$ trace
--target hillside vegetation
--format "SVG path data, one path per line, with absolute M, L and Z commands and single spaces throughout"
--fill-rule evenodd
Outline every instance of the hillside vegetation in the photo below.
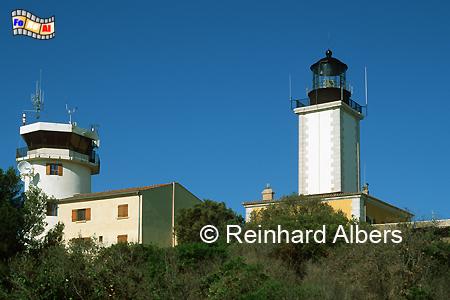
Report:
M 305 200 L 298 196 L 284 197 L 279 204 L 253 215 L 252 222 L 244 224 L 241 217 L 221 203 L 208 200 L 192 208 L 181 211 L 177 219 L 176 229 L 179 245 L 173 248 L 160 248 L 151 245 L 119 244 L 103 248 L 94 240 L 75 240 L 66 245 L 62 243 L 63 226 L 59 225 L 43 238 L 38 238 L 43 230 L 43 212 L 47 201 L 51 201 L 37 189 L 31 189 L 25 196 L 21 195 L 20 181 L 12 168 L 6 171 L 0 170 L 0 291 L 0 299 L 448 299 L 450 294 L 450 245 L 442 241 L 434 228 L 419 231 L 406 227 L 400 228 L 403 239 L 401 243 L 378 243 L 348 244 L 342 241 L 335 243 L 271 243 L 267 244 L 229 243 L 222 236 L 216 243 L 206 244 L 200 241 L 199 232 L 204 225 L 215 225 L 222 233 L 229 224 L 244 226 L 242 230 L 263 228 L 274 229 L 279 225 L 288 230 L 319 229 L 325 224 L 331 231 L 341 225 L 348 229 L 357 223 L 323 203 Z M 362 229 L 373 230 L 369 224 L 358 224 Z

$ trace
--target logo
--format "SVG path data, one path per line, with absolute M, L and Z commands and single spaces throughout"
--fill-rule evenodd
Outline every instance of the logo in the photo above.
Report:
M 11 12 L 12 19 L 12 25 L 13 35 L 23 35 L 42 40 L 50 39 L 54 38 L 55 34 L 55 17 L 53 16 L 49 18 L 43 19 L 36 16 L 25 10 L 18 9 Z
M 327 225 L 322 225 L 321 229 L 301 229 L 290 230 L 282 229 L 282 225 L 277 225 L 277 228 L 268 229 L 264 229 L 259 224 L 257 229 L 250 229 L 236 225 L 230 224 L 226 226 L 226 243 L 236 242 L 240 244 L 244 243 L 253 244 L 282 244 L 280 243 L 305 244 L 314 243 L 319 244 L 343 242 L 350 244 L 372 243 L 376 244 L 381 243 L 392 243 L 396 244 L 401 243 L 403 239 L 401 231 L 388 229 L 380 230 L 376 229 L 368 230 L 359 227 L 359 225 L 353 225 L 348 226 L 340 225 L 330 234 L 327 229 Z M 200 238 L 203 242 L 208 244 L 216 242 L 219 237 L 219 231 L 214 225 L 206 225 L 200 229 Z
M 201 240 L 205 243 L 214 243 L 219 237 L 219 232 L 217 228 L 215 226 L 211 225 L 206 225 L 200 229 L 200 236 Z

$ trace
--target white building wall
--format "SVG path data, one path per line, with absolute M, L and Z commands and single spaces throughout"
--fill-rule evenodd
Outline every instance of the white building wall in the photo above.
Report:
M 64 240 L 67 242 L 74 238 L 94 237 L 98 239 L 101 235 L 103 239 L 102 244 L 106 246 L 117 243 L 117 235 L 127 235 L 128 242 L 135 243 L 140 243 L 142 240 L 142 224 L 141 220 L 142 202 L 139 195 L 132 196 L 120 196 L 109 198 L 94 200 L 90 200 L 74 202 L 60 202 L 58 210 L 58 221 L 64 223 Z M 72 210 L 80 209 L 91 208 L 91 220 L 85 221 L 72 221 Z M 118 218 L 118 205 L 128 204 L 128 217 L 122 218 Z
M 34 184 L 41 189 L 44 193 L 57 199 L 67 198 L 79 193 L 91 193 L 91 170 L 87 167 L 77 163 L 63 160 L 57 161 L 49 159 L 40 159 L 38 160 L 33 160 L 29 161 L 33 168 L 35 174 L 33 180 Z M 63 170 L 63 176 L 55 175 L 46 175 L 46 167 L 47 163 L 58 163 L 62 164 Z M 25 181 L 25 190 L 29 190 L 30 178 Z

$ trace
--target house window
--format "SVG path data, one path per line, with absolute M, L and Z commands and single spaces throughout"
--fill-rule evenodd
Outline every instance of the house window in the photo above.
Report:
M 54 202 L 47 202 L 46 213 L 47 216 L 57 216 L 57 204 Z
M 124 205 L 119 205 L 118 208 L 118 218 L 127 218 L 128 216 L 128 204 L 122 204 Z
M 117 238 L 117 243 L 127 243 L 127 235 L 118 235 Z
M 90 242 L 91 240 L 91 238 L 89 237 L 80 237 L 76 238 L 73 238 L 69 240 L 72 242 L 79 243 L 83 243 Z
M 86 209 L 81 209 L 77 210 L 77 221 L 85 221 L 86 219 Z
M 89 208 L 85 208 L 83 209 L 78 209 L 72 210 L 72 222 L 83 221 L 87 221 L 91 220 L 91 209 Z
M 62 176 L 63 174 L 63 169 L 62 164 L 59 164 L 51 163 L 46 165 L 46 175 L 55 175 Z
M 103 243 L 103 236 L 99 236 L 99 242 L 102 243 Z

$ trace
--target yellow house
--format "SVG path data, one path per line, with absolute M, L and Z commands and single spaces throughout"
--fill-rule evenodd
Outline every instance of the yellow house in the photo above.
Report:
M 176 242 L 173 231 L 177 213 L 180 209 L 194 206 L 202 201 L 178 183 L 172 183 L 84 194 L 77 194 L 71 197 L 59 200 L 58 205 L 58 221 L 64 224 L 64 238 L 66 242 L 78 238 L 95 238 L 102 244 L 106 246 L 120 242 L 125 242 L 149 244 L 154 244 L 160 246 L 174 246 Z
M 335 209 L 341 211 L 350 219 L 354 218 L 360 221 L 363 221 L 374 224 L 378 224 L 410 221 L 413 216 L 410 212 L 406 211 L 372 196 L 366 190 L 365 192 L 345 193 L 341 192 L 310 195 L 304 196 L 310 199 L 318 199 L 325 202 Z M 279 203 L 279 201 L 275 200 L 273 190 L 269 187 L 268 187 L 262 191 L 263 200 L 244 202 L 243 205 L 245 209 L 246 221 L 249 221 L 253 211 L 257 211 L 273 204 Z

